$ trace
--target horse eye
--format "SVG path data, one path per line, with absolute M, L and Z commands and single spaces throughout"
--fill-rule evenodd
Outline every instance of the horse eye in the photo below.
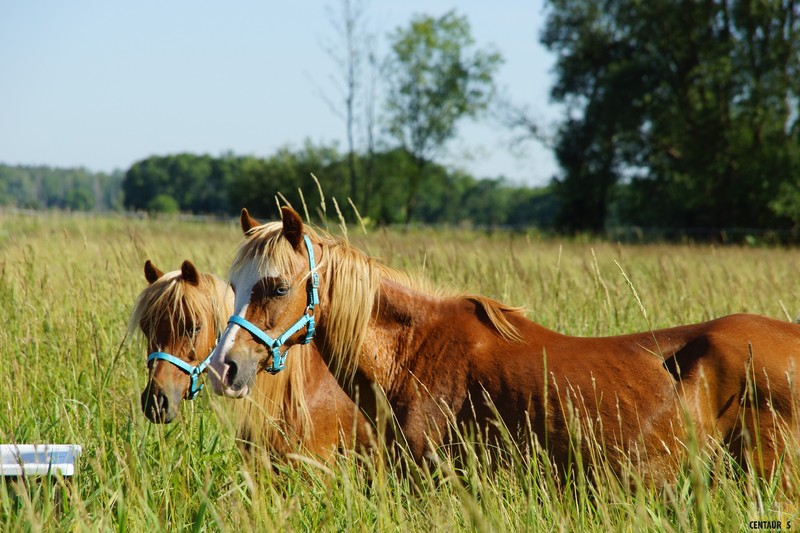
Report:
M 196 325 L 186 327 L 186 333 L 190 335 L 194 335 L 198 334 L 201 330 L 203 325 L 199 324 L 194 324 Z
M 288 285 L 278 285 L 274 290 L 274 294 L 277 296 L 285 296 L 289 293 L 289 289 Z

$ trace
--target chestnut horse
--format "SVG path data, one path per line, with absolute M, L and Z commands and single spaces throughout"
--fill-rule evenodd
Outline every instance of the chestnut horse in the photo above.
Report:
M 149 284 L 139 296 L 129 324 L 129 334 L 140 328 L 147 340 L 149 379 L 141 397 L 142 410 L 151 422 L 169 423 L 177 416 L 180 400 L 194 398 L 203 386 L 196 381 L 205 367 L 204 361 L 211 352 L 233 308 L 233 292 L 227 283 L 212 274 L 200 273 L 190 261 L 184 261 L 180 270 L 164 274 L 148 260 L 144 266 L 145 277 Z M 296 355 L 290 363 L 291 371 L 275 377 L 262 374 L 255 380 L 252 401 L 237 403 L 238 435 L 247 446 L 257 446 L 282 455 L 294 451 L 301 451 L 326 459 L 341 445 L 352 442 L 355 436 L 357 446 L 366 446 L 368 441 L 353 404 L 337 384 L 313 345 L 294 348 Z
M 396 426 L 416 461 L 435 456 L 438 447 L 454 442 L 450 421 L 475 426 L 496 439 L 497 415 L 520 445 L 532 438 L 544 445 L 556 464 L 567 465 L 580 456 L 587 468 L 599 449 L 606 464 L 618 475 L 631 464 L 650 482 L 662 484 L 673 480 L 693 437 L 703 444 L 717 438 L 744 465 L 754 465 L 760 474 L 769 474 L 783 457 L 788 444 L 796 445 L 798 432 L 795 366 L 800 356 L 800 326 L 759 316 L 733 315 L 703 323 L 613 337 L 583 338 L 560 334 L 526 319 L 521 311 L 482 296 L 440 294 L 370 258 L 353 247 L 305 226 L 296 211 L 283 207 L 281 221 L 260 226 L 243 210 L 242 226 L 253 234 L 239 249 L 230 274 L 236 289 L 235 314 L 252 326 L 248 332 L 231 321 L 212 354 L 210 366 L 215 392 L 237 397 L 243 389 L 241 369 L 267 365 L 275 353 L 253 340 L 253 328 L 260 328 L 268 336 L 281 334 L 308 311 L 309 279 L 318 279 L 319 304 L 314 307 L 316 341 L 322 356 L 350 396 L 360 395 L 361 407 L 372 417 L 378 400 L 385 399 L 392 408 Z M 302 329 L 284 340 L 289 347 L 305 339 Z

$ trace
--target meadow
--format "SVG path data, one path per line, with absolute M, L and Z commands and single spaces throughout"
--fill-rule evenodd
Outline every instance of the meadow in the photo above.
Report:
M 626 531 L 747 530 L 752 521 L 782 521 L 782 530 L 797 517 L 797 505 L 773 482 L 739 472 L 723 453 L 695 450 L 675 485 L 662 490 L 630 489 L 603 477 L 591 484 L 580 471 L 560 482 L 544 457 L 511 451 L 503 467 L 490 469 L 479 452 L 455 477 L 438 472 L 423 475 L 415 485 L 384 457 L 360 460 L 343 456 L 326 465 L 310 460 L 259 467 L 245 462 L 235 443 L 229 401 L 204 392 L 195 402 L 184 402 L 180 419 L 166 427 L 150 424 L 141 413 L 138 397 L 146 381 L 145 348 L 141 340 L 124 338 L 130 311 L 145 282 L 141 267 L 148 258 L 165 271 L 177 269 L 183 259 L 192 259 L 200 270 L 225 275 L 241 235 L 237 220 L 218 222 L 44 213 L 36 215 L 0 211 L 0 443 L 80 443 L 84 450 L 75 479 L 15 490 L 0 484 L 0 530 L 151 531 L 180 530 L 205 531 L 340 530 L 375 531 Z M 355 220 L 347 229 L 353 243 L 392 266 L 429 278 L 435 285 L 487 295 L 526 308 L 528 317 L 547 327 L 574 335 L 609 335 L 706 320 L 734 312 L 752 312 L 792 321 L 800 312 L 800 285 L 797 249 L 683 244 L 620 244 L 581 238 L 546 237 L 536 233 L 483 232 L 464 229 L 363 230 Z M 63 494 L 60 506 L 55 505 L 55 493 Z M 789 473 L 798 487 L 800 476 Z

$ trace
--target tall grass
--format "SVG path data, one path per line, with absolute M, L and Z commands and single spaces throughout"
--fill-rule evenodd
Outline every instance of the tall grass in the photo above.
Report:
M 123 334 L 135 297 L 145 284 L 141 266 L 148 257 L 164 270 L 172 270 L 188 257 L 202 270 L 225 275 L 240 237 L 238 223 L 206 223 L 44 214 L 34 217 L 0 212 L 0 442 L 77 443 L 84 447 L 77 474 L 71 483 L 31 484 L 27 489 L 0 485 L 0 530 L 9 530 L 147 531 L 186 529 L 194 531 L 328 530 L 411 531 L 452 530 L 739 530 L 756 520 L 795 520 L 797 510 L 778 485 L 739 471 L 723 451 L 688 443 L 691 458 L 675 484 L 661 491 L 626 486 L 599 469 L 594 482 L 578 467 L 559 477 L 543 455 L 507 445 L 500 457 L 479 445 L 433 472 L 421 471 L 417 477 L 397 474 L 404 466 L 382 456 L 373 459 L 344 457 L 324 465 L 308 459 L 257 467 L 242 459 L 227 417 L 231 401 L 204 394 L 193 402 L 183 402 L 181 419 L 168 426 L 151 425 L 140 412 L 139 395 L 145 383 L 145 354 L 140 342 L 124 343 Z M 606 335 L 699 321 L 742 310 L 790 319 L 800 312 L 796 250 L 685 245 L 624 246 L 610 243 L 544 239 L 536 234 L 485 233 L 469 231 L 414 229 L 405 231 L 350 232 L 350 241 L 391 265 L 432 279 L 435 284 L 484 294 L 527 308 L 529 317 L 547 327 L 574 335 Z M 55 505 L 57 491 L 65 494 L 60 509 Z

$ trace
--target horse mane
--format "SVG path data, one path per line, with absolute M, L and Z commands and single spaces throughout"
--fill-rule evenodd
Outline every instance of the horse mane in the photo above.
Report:
M 358 359 L 364 344 L 370 321 L 375 313 L 382 280 L 388 280 L 396 282 L 433 297 L 457 300 L 469 300 L 485 313 L 488 324 L 503 338 L 510 342 L 522 341 L 517 329 L 506 315 L 522 313 L 522 308 L 508 306 L 490 298 L 462 293 L 450 293 L 430 286 L 428 282 L 393 269 L 344 241 L 305 225 L 304 232 L 315 243 L 323 248 L 322 256 L 317 260 L 317 269 L 320 274 L 320 300 L 329 309 L 325 349 L 329 353 L 333 374 L 351 381 L 358 366 Z M 280 273 L 292 272 L 296 254 L 287 240 L 282 236 L 282 222 L 271 222 L 251 230 L 249 238 L 241 246 L 231 269 L 231 274 L 251 260 L 258 261 L 258 267 L 265 275 L 271 269 Z
M 213 327 L 218 334 L 225 328 L 233 306 L 233 297 L 228 291 L 228 284 L 213 274 L 202 273 L 198 285 L 193 285 L 182 280 L 180 271 L 174 271 L 165 274 L 144 289 L 137 299 L 128 326 L 128 336 L 132 338 L 139 330 L 148 338 L 154 337 L 159 323 L 166 318 L 171 326 L 170 336 L 174 338 L 183 334 L 183 327 L 189 322 L 194 323 L 200 318 L 210 314 L 214 319 Z
M 249 397 L 234 402 L 238 424 L 237 438 L 246 444 L 263 450 L 288 451 L 295 451 L 291 443 L 303 443 L 312 433 L 312 421 L 305 398 L 304 389 L 305 371 L 310 345 L 291 346 L 286 361 L 286 367 L 283 372 L 273 375 L 263 372 L 257 372 L 255 385 Z
M 507 318 L 506 314 L 521 314 L 525 312 L 523 307 L 510 306 L 493 299 L 479 295 L 466 294 L 461 297 L 473 302 L 486 313 L 489 322 L 501 337 L 510 342 L 523 342 L 524 340 L 515 326 Z

